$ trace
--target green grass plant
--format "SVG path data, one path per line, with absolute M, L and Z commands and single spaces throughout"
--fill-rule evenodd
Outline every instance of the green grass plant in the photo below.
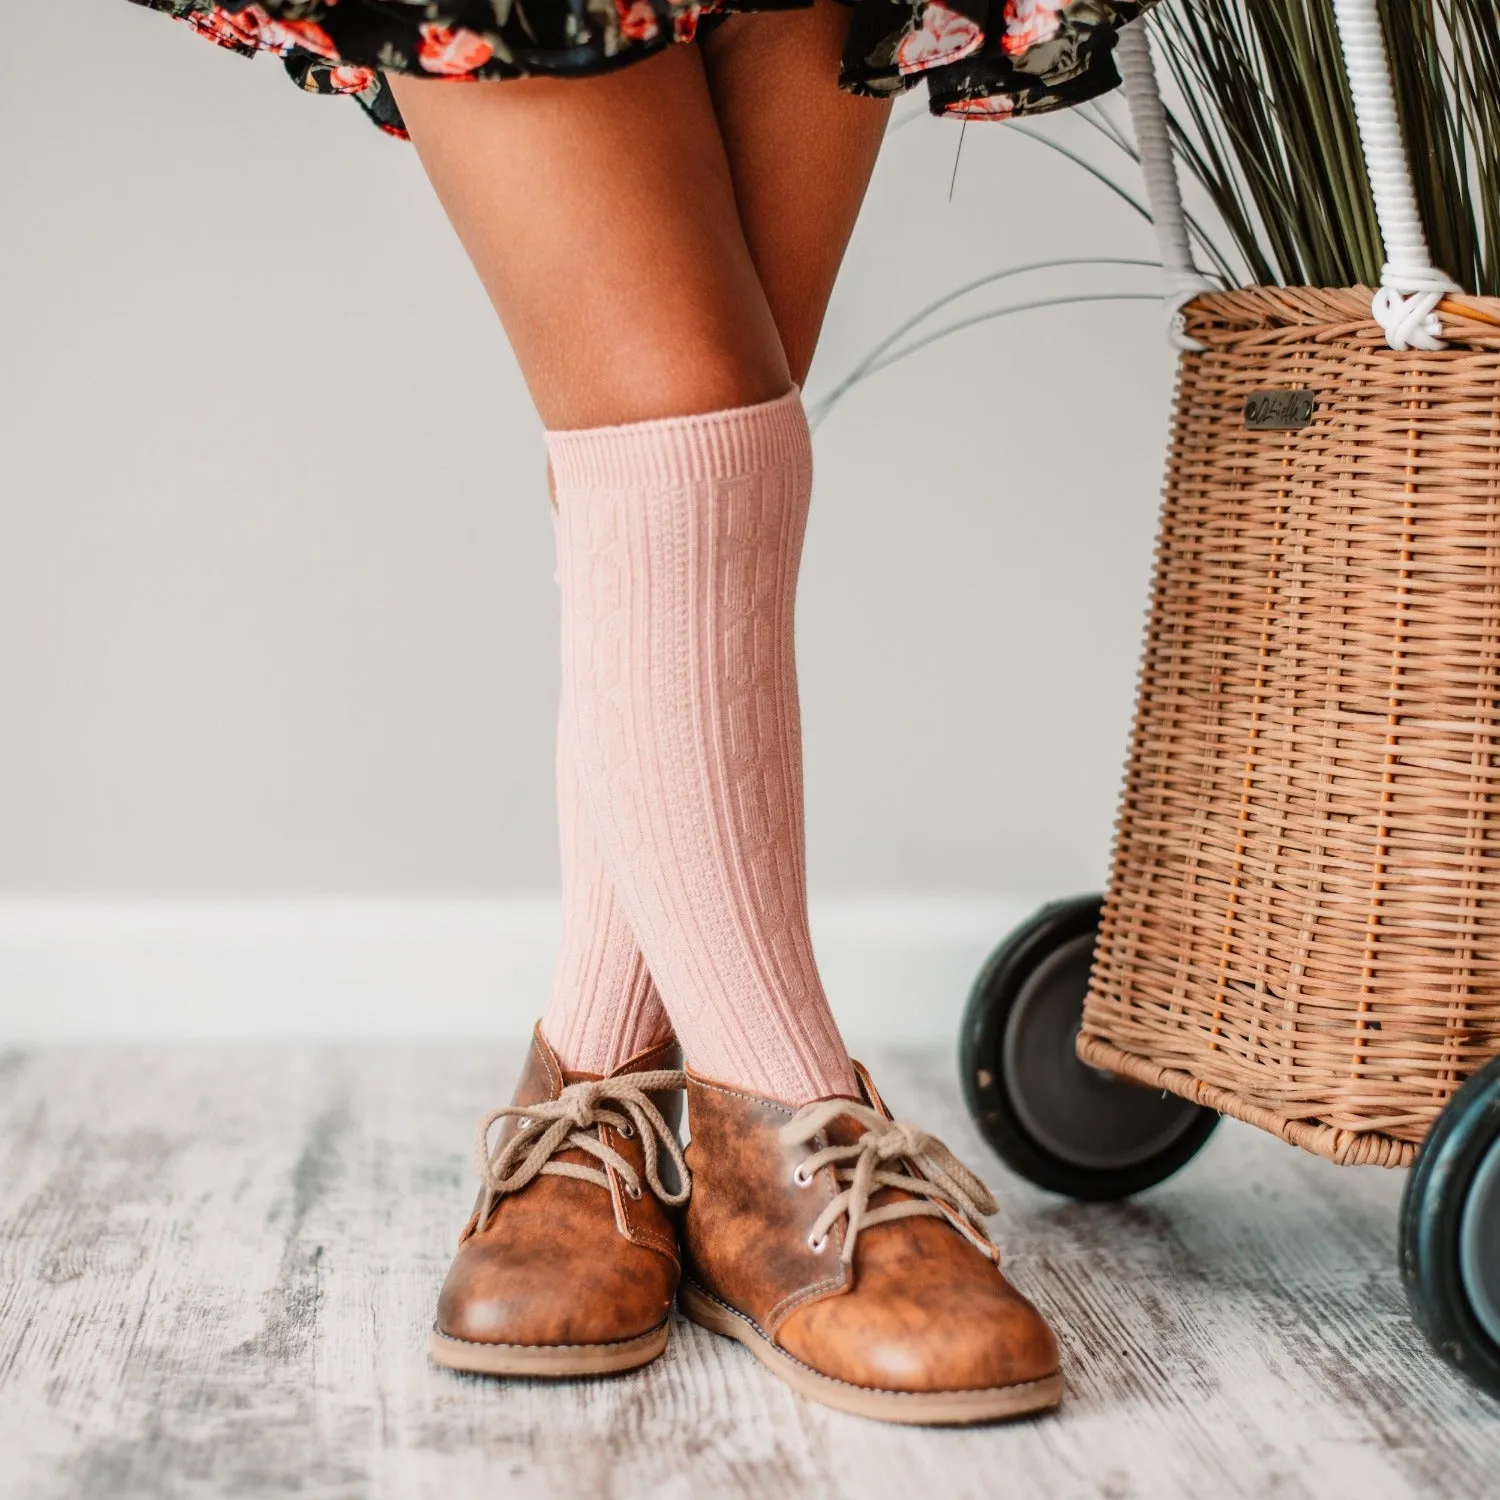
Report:
M 1180 165 L 1200 184 L 1223 221 L 1249 283 L 1330 286 L 1378 283 L 1382 259 L 1378 229 L 1330 0 L 1167 0 L 1154 12 L 1153 35 L 1181 96 L 1168 121 Z M 1500 0 L 1379 0 L 1393 66 L 1398 109 L 1421 212 L 1435 263 L 1471 292 L 1500 296 Z

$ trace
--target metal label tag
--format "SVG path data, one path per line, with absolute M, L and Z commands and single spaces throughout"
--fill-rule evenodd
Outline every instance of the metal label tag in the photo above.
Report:
M 1245 426 L 1251 430 L 1298 430 L 1311 424 L 1316 405 L 1315 392 L 1304 389 L 1255 391 L 1247 396 L 1244 406 Z

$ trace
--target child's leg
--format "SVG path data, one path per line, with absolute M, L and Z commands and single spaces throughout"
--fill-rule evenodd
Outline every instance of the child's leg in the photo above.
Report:
M 501 314 L 548 427 L 558 478 L 560 576 L 564 586 L 566 709 L 573 719 L 584 800 L 620 899 L 690 1061 L 704 1071 L 794 1099 L 854 1089 L 852 1074 L 818 978 L 807 933 L 797 709 L 791 647 L 791 602 L 810 474 L 806 429 L 780 335 L 741 223 L 735 188 L 698 49 L 682 46 L 608 78 L 454 86 L 394 80 L 416 145 Z

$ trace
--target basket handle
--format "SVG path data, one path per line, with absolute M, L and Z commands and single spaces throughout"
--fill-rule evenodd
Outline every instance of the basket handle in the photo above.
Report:
M 1124 27 L 1119 34 L 1116 56 L 1124 87 L 1166 284 L 1166 306 L 1169 341 L 1180 350 L 1199 351 L 1205 346 L 1186 335 L 1183 309 L 1189 301 L 1215 287 L 1198 269 L 1192 253 L 1175 159 L 1172 152 L 1165 109 L 1162 101 L 1149 39 L 1143 20 Z
M 1375 0 L 1332 0 L 1383 245 L 1382 284 L 1372 298 L 1372 313 L 1393 350 L 1444 348 L 1438 307 L 1446 295 L 1463 290 L 1433 264 L 1418 210 L 1410 168 L 1401 137 L 1387 50 Z M 1118 51 L 1150 204 L 1168 277 L 1168 300 L 1174 316 L 1174 341 L 1182 345 L 1180 308 L 1194 294 L 1181 295 L 1187 274 L 1198 275 L 1191 258 L 1176 169 L 1144 24 L 1139 21 L 1121 29 Z
M 1384 250 L 1382 284 L 1373 297 L 1372 312 L 1395 350 L 1444 348 L 1437 308 L 1446 294 L 1463 290 L 1433 264 L 1419 214 L 1413 181 L 1400 131 L 1387 51 L 1376 0 L 1332 0 Z

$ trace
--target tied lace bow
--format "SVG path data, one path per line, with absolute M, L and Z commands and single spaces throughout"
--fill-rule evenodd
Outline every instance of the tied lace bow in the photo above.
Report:
M 553 1160 L 560 1151 L 572 1149 L 587 1153 L 620 1177 L 631 1199 L 642 1197 L 641 1176 L 633 1164 L 598 1135 L 598 1126 L 607 1126 L 626 1138 L 639 1135 L 643 1151 L 646 1184 L 663 1203 L 680 1206 L 689 1197 L 690 1177 L 677 1136 L 648 1095 L 685 1088 L 685 1074 L 679 1070 L 658 1070 L 565 1085 L 557 1099 L 495 1109 L 483 1117 L 476 1128 L 474 1159 L 484 1189 L 476 1227 L 484 1227 L 500 1197 L 519 1191 L 539 1175 L 569 1176 L 610 1189 L 607 1171 L 580 1163 Z M 681 1187 L 670 1193 L 660 1178 L 660 1152 L 663 1147 L 674 1164 Z M 491 1148 L 490 1133 L 497 1121 L 513 1117 L 519 1121 L 517 1131 L 501 1144 Z
M 998 1252 L 980 1230 L 978 1221 L 997 1212 L 997 1204 L 985 1184 L 955 1157 L 943 1143 L 912 1124 L 890 1120 L 872 1108 L 837 1098 L 807 1105 L 777 1134 L 784 1145 L 809 1144 L 833 1119 L 845 1115 L 866 1128 L 856 1143 L 827 1145 L 800 1162 L 794 1175 L 799 1186 L 809 1185 L 815 1172 L 825 1165 L 834 1165 L 837 1182 L 845 1185 L 815 1222 L 808 1238 L 811 1247 L 820 1252 L 834 1223 L 846 1214 L 848 1223 L 840 1260 L 850 1265 L 861 1229 L 905 1217 L 928 1216 L 947 1220 L 989 1258 L 998 1261 Z M 872 1209 L 869 1205 L 871 1195 L 883 1187 L 914 1196 Z

